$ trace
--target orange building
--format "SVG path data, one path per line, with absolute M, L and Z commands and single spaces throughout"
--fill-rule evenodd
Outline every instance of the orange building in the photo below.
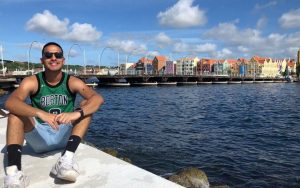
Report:
M 213 71 L 212 70 L 213 65 L 218 61 L 215 59 L 210 59 L 202 58 L 197 64 L 197 74 L 203 75 L 204 74 L 209 74 Z
M 155 56 L 152 62 L 153 68 L 153 74 L 156 74 L 163 73 L 166 65 L 167 58 L 164 56 Z

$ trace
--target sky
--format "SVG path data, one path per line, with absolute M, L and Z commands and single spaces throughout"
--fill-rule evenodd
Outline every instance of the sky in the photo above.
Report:
M 6 60 L 40 63 L 41 49 L 44 44 L 51 41 L 59 43 L 63 48 L 67 64 L 113 66 L 127 62 L 136 62 L 142 57 L 152 58 L 158 55 L 162 55 L 174 60 L 184 57 L 193 57 L 219 59 L 230 59 L 245 58 L 249 59 L 254 56 L 268 57 L 279 59 L 290 58 L 295 59 L 300 46 L 300 0 L 42 0 L 0 0 L 0 51 Z

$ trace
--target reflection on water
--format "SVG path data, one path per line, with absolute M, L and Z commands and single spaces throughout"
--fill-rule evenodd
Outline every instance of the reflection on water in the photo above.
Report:
M 199 86 L 165 87 L 96 88 L 105 97 L 105 103 L 102 107 L 93 117 L 93 122 L 86 137 L 87 141 L 91 142 L 101 148 L 109 147 L 117 149 L 121 154 L 130 158 L 135 164 L 156 174 L 163 175 L 177 171 L 182 168 L 193 166 L 200 168 L 206 172 L 211 184 L 226 184 L 232 187 L 300 187 L 300 102 L 300 84 L 274 84 L 204 85 Z

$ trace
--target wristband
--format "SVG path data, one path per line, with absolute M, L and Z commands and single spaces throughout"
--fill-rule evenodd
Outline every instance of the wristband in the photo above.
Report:
M 83 108 L 76 108 L 75 111 L 80 112 L 80 118 L 78 119 L 83 119 L 84 115 L 84 113 L 82 109 Z

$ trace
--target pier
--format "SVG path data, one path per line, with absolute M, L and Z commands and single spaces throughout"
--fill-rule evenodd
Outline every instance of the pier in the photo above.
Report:
M 181 85 L 204 84 L 235 84 L 258 83 L 282 83 L 287 82 L 285 78 L 260 77 L 242 76 L 237 76 L 215 75 L 109 75 L 87 74 L 82 74 L 78 75 L 73 75 L 85 81 L 86 81 L 92 78 L 96 78 L 100 86 L 114 86 L 147 85 Z M 12 88 L 28 75 L 8 75 L 0 77 L 0 88 L 5 89 Z
M 80 168 L 80 175 L 75 183 L 72 183 L 57 179 L 49 175 L 52 166 L 61 154 L 62 151 L 58 150 L 42 154 L 36 154 L 25 144 L 23 151 L 22 162 L 24 171 L 30 180 L 29 188 L 52 187 L 65 187 L 80 188 L 84 187 L 119 188 L 129 187 L 136 188 L 144 187 L 145 188 L 183 188 L 183 187 L 145 170 L 121 160 L 114 157 L 86 144 L 80 144 L 76 153 L 76 158 Z M 0 143 L 1 153 L 0 158 L 1 162 L 0 169 L 0 180 L 3 185 L 5 175 L 4 166 L 7 160 L 5 156 L 6 149 L 5 142 L 5 138 L 7 118 L 1 116 L 0 121 Z

